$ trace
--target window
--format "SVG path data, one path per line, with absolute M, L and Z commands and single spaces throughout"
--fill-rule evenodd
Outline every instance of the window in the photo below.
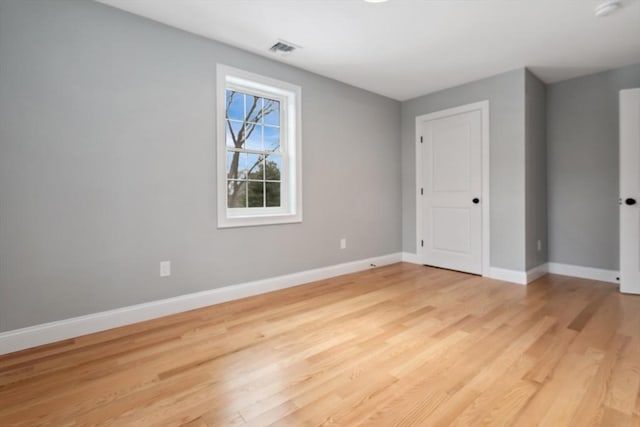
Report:
M 218 227 L 231 227 L 298 222 L 302 221 L 300 126 L 300 107 L 301 89 L 297 86 L 218 64 L 217 70 L 218 148 Z

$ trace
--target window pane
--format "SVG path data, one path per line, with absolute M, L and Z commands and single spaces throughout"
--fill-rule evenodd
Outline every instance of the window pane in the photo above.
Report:
M 243 136 L 239 134 L 242 128 L 242 122 L 232 121 L 228 120 L 226 128 L 226 143 L 227 147 L 231 147 L 240 148 L 243 146 L 243 141 L 238 141 Z
M 246 117 L 248 122 L 262 123 L 262 119 L 263 99 L 259 97 L 255 97 L 251 95 L 245 95 L 246 103 Z
M 268 125 L 280 126 L 280 102 L 275 100 L 264 99 L 264 123 Z
M 227 90 L 226 92 L 227 118 L 241 121 L 244 120 L 244 94 L 235 91 Z
M 248 201 L 249 207 L 264 207 L 264 182 L 256 182 L 248 181 Z
M 233 151 L 227 151 L 227 178 L 232 179 L 246 179 L 248 171 L 247 162 L 247 154 Z
M 248 174 L 248 178 L 254 180 L 260 180 L 260 181 L 264 180 L 264 164 L 262 155 L 254 154 L 248 154 L 248 166 L 249 170 Z
M 263 151 L 262 136 L 263 125 L 248 124 L 246 125 L 247 139 L 245 145 L 246 149 L 258 150 Z
M 280 128 L 274 127 L 264 126 L 264 147 L 265 151 L 279 151 L 280 143 Z
M 229 180 L 227 184 L 228 189 L 227 202 L 227 206 L 230 208 L 242 208 L 247 206 L 247 182 L 245 181 Z
M 265 184 L 266 188 L 266 207 L 281 207 L 280 198 L 281 183 L 279 182 L 268 182 Z
M 282 160 L 281 156 L 272 154 L 266 158 L 265 163 L 265 180 L 281 180 L 281 168 Z

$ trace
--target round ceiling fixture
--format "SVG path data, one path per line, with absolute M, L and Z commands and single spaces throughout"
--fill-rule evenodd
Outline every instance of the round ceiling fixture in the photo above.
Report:
M 622 7 L 621 1 L 617 0 L 610 0 L 602 3 L 595 8 L 594 12 L 597 17 L 605 17 L 610 15 Z
M 372 3 L 383 3 L 389 0 L 364 0 L 365 2 Z

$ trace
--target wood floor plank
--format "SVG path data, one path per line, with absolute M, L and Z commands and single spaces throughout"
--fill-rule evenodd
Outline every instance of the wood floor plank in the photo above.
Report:
M 602 352 L 595 350 L 590 350 L 585 353 L 567 353 L 556 368 L 557 372 L 553 379 L 544 385 L 520 414 L 515 424 L 526 426 L 569 426 L 572 418 L 576 412 L 582 399 L 586 396 L 586 391 L 598 368 L 603 356 Z
M 574 425 L 588 425 L 591 420 L 600 418 L 599 409 L 601 402 L 606 402 L 606 396 L 609 395 L 612 376 L 615 366 L 618 365 L 621 355 L 630 342 L 629 338 L 621 335 L 616 335 L 613 339 L 598 368 L 597 372 L 586 391 L 585 396 L 581 401 L 571 421 Z M 628 411 L 629 415 L 633 409 L 631 405 Z
M 608 407 L 629 415 L 634 413 L 636 402 L 634 396 L 640 393 L 640 360 L 640 340 L 628 337 L 624 337 L 626 341 L 625 345 L 616 364 L 613 368 L 608 384 L 604 398 L 604 404 Z
M 386 266 L 68 340 L 0 357 L 0 426 L 174 426 L 197 427 L 226 426 L 396 426 L 574 426 L 637 426 L 640 420 L 640 296 L 619 294 L 614 286 L 600 282 L 548 275 L 525 287 L 456 272 L 403 263 Z
M 520 380 L 514 384 L 507 390 L 500 394 L 496 400 L 493 400 L 485 414 L 485 416 L 478 425 L 481 426 L 503 427 L 515 425 L 514 420 L 522 409 L 534 395 L 538 392 L 540 387 L 538 384 L 525 380 Z

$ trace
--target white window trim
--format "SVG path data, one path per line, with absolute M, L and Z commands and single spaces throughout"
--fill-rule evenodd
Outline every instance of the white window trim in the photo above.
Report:
M 218 63 L 217 68 L 217 182 L 217 198 L 218 228 L 224 228 L 302 222 L 302 180 L 301 123 L 301 87 L 288 83 L 224 65 Z M 281 127 L 285 133 L 284 142 L 287 148 L 283 152 L 283 166 L 281 200 L 283 206 L 279 208 L 227 208 L 227 185 L 226 166 L 227 150 L 225 138 L 226 124 L 225 110 L 226 106 L 225 100 L 226 88 L 236 86 L 239 90 L 278 99 L 282 102 Z

